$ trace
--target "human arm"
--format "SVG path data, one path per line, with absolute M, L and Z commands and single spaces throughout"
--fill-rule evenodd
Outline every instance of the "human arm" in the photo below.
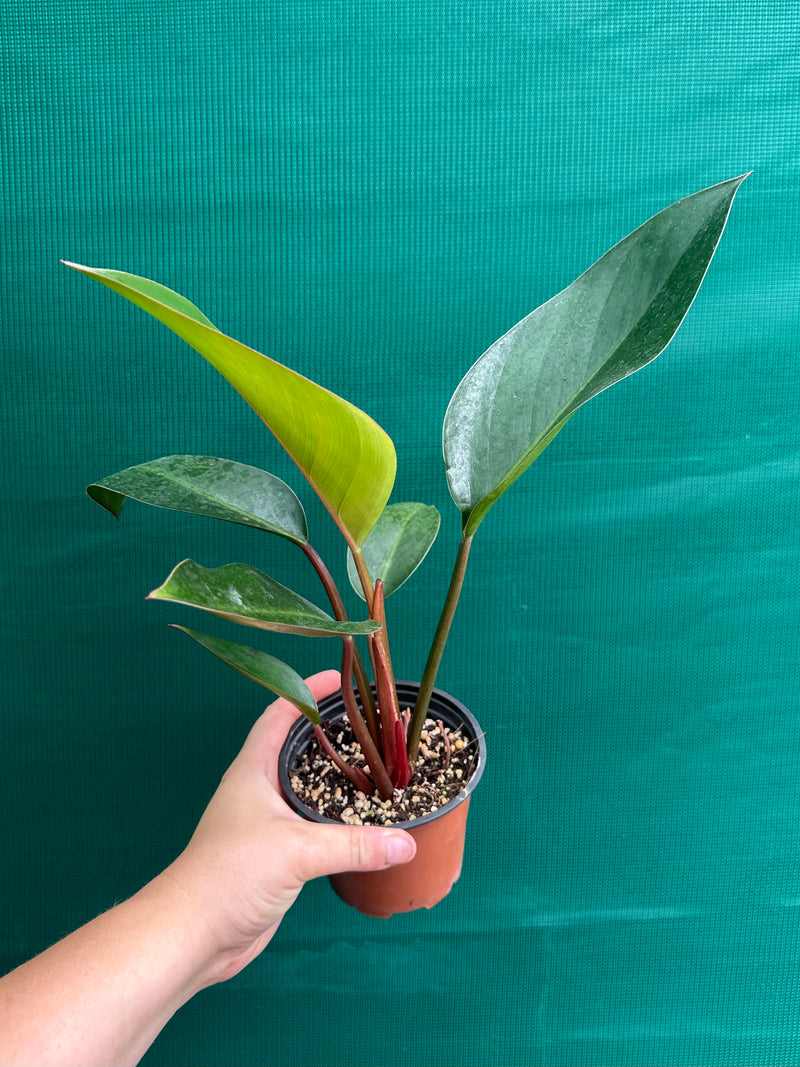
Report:
M 370 827 L 325 826 L 304 821 L 287 808 L 277 782 L 277 756 L 290 724 L 299 712 L 285 700 L 278 700 L 257 720 L 242 749 L 225 774 L 185 850 L 169 867 L 134 895 L 0 980 L 0 1065 L 69 1065 L 112 1067 L 137 1063 L 170 1017 L 200 989 L 233 976 L 263 950 L 307 880 L 339 871 L 380 869 L 413 857 L 414 840 L 402 831 Z M 318 700 L 339 685 L 339 674 L 329 670 L 307 680 Z

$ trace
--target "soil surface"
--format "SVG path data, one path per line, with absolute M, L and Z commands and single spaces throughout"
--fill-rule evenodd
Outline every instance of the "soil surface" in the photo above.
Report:
M 297 767 L 292 771 L 290 781 L 297 796 L 309 807 L 328 818 L 345 823 L 387 825 L 417 818 L 435 811 L 460 793 L 470 778 L 478 755 L 477 743 L 463 736 L 461 727 L 450 731 L 440 723 L 429 718 L 422 733 L 418 759 L 411 782 L 405 790 L 396 790 L 391 800 L 382 801 L 377 793 L 367 797 L 337 768 L 321 750 L 318 742 L 313 738 Z M 326 721 L 321 725 L 335 750 L 347 760 L 369 774 L 359 746 L 346 719 L 340 719 L 333 723 Z

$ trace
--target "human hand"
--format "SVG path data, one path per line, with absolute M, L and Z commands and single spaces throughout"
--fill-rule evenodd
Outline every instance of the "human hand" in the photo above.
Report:
M 307 822 L 290 809 L 281 795 L 277 773 L 278 755 L 288 730 L 300 712 L 288 701 L 280 698 L 255 723 L 241 751 L 225 774 L 186 849 L 161 877 L 172 880 L 197 909 L 199 921 L 208 925 L 219 950 L 208 968 L 207 985 L 235 975 L 262 951 L 306 881 L 319 876 L 354 870 L 378 870 L 412 859 L 416 849 L 414 839 L 403 830 L 363 826 L 333 826 Z M 336 690 L 340 684 L 339 673 L 330 669 L 306 680 L 318 701 Z

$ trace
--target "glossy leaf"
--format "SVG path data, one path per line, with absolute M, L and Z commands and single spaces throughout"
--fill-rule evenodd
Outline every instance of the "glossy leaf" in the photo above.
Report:
M 344 634 L 365 634 L 374 632 L 381 627 L 371 619 L 360 622 L 337 621 L 313 604 L 250 565 L 235 563 L 209 569 L 187 559 L 174 569 L 162 586 L 149 594 L 149 599 L 165 600 L 192 606 L 239 624 L 274 631 L 310 636 L 340 636 Z
M 176 629 L 183 631 L 214 655 L 246 677 L 291 702 L 314 724 L 320 723 L 320 716 L 314 696 L 301 676 L 285 663 L 266 653 L 235 642 L 199 633 L 185 627 L 175 625 Z
M 419 503 L 398 503 L 387 506 L 364 543 L 362 553 L 373 582 L 382 579 L 384 586 L 384 597 L 396 591 L 414 572 L 426 556 L 438 533 L 440 522 L 440 516 L 436 508 Z M 354 589 L 364 600 L 364 595 L 352 555 L 348 553 L 348 575 Z
M 221 458 L 189 455 L 172 455 L 123 470 L 87 487 L 90 497 L 118 517 L 126 497 L 161 508 L 220 519 L 261 529 L 281 536 L 303 546 L 307 541 L 307 526 L 302 504 L 288 485 L 276 477 L 257 468 Z
M 123 272 L 66 264 L 89 276 L 153 315 L 191 345 L 230 382 L 259 415 L 288 452 L 330 512 L 350 545 L 360 546 L 388 501 L 397 467 L 394 446 L 384 431 L 360 409 L 292 370 L 220 332 L 192 303 L 160 284 Z
M 445 416 L 443 442 L 448 481 L 453 499 L 461 511 L 464 533 L 470 536 L 499 497 L 530 465 L 578 408 L 594 396 L 649 363 L 666 347 L 681 323 L 696 294 L 722 234 L 734 196 L 744 176 L 695 193 L 660 212 L 617 244 L 572 284 L 513 327 L 481 356 L 456 389 Z

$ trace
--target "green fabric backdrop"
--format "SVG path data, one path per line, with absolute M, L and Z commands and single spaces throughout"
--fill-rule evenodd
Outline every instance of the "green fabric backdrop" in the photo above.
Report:
M 441 415 L 459 376 L 495 337 L 569 281 L 634 226 L 680 196 L 751 169 L 704 287 L 678 337 L 659 362 L 585 408 L 484 524 L 441 684 L 465 701 L 485 725 L 491 761 L 474 801 L 465 873 L 449 899 L 433 911 L 380 922 L 341 906 L 324 881 L 307 887 L 267 953 L 231 983 L 206 991 L 172 1021 L 145 1060 L 152 1065 L 409 1066 L 800 1064 L 800 840 L 798 312 L 800 10 L 794 0 L 577 0 L 559 5 L 541 0 L 198 0 L 2 2 L 1 138 L 3 542 L 0 962 L 8 968 L 143 884 L 180 849 L 265 698 L 166 625 L 179 614 L 143 599 L 179 559 L 265 561 L 257 534 L 129 505 L 119 526 L 84 497 L 84 484 L 132 463 L 179 451 L 227 455 L 294 478 L 259 423 L 201 359 L 136 310 L 58 264 L 60 258 L 143 273 L 187 294 L 223 329 L 360 402 L 395 437 L 401 462 L 395 499 L 419 498 L 443 510 L 443 541 L 454 545 L 458 522 L 439 463 Z M 398 675 L 416 677 L 450 562 L 447 548 L 392 602 Z M 337 658 L 331 646 L 287 640 L 269 645 L 307 673 Z M 325 516 L 309 508 L 322 551 L 339 551 Z M 293 550 L 270 543 L 269 570 L 288 575 Z

